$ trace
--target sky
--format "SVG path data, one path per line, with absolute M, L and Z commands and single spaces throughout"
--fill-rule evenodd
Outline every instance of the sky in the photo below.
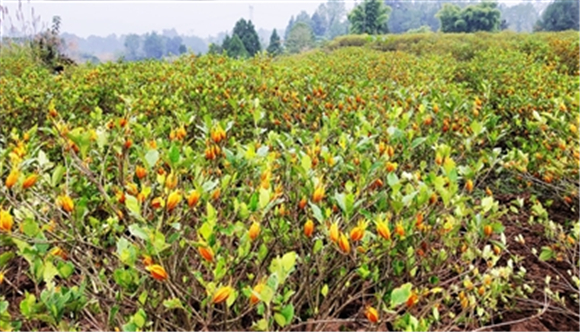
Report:
M 142 0 L 87 0 L 83 1 L 63 0 L 23 0 L 22 5 L 25 21 L 31 22 L 31 10 L 33 9 L 36 17 L 40 17 L 45 26 L 50 25 L 52 17 L 57 15 L 61 17 L 61 32 L 72 33 L 84 38 L 90 35 L 105 36 L 114 33 L 118 35 L 133 33 L 141 34 L 153 31 L 161 32 L 165 29 L 175 28 L 179 34 L 194 35 L 204 38 L 216 35 L 221 32 L 232 30 L 235 22 L 241 18 L 250 19 L 250 5 L 252 9 L 252 21 L 257 29 L 284 29 L 292 15 L 296 15 L 304 9 L 311 15 L 320 4 L 327 1 L 315 0 L 194 0 L 166 0 L 162 1 Z M 15 21 L 19 0 L 0 0 L 0 5 L 8 9 L 8 15 L 4 17 L 2 25 L 5 31 L 10 25 L 8 17 Z M 343 0 L 348 11 L 354 7 L 354 0 Z M 507 0 L 502 2 L 519 2 L 519 0 Z
M 24 0 L 22 6 L 27 21 L 31 21 L 31 9 L 34 9 L 35 16 L 40 16 L 43 22 L 49 25 L 53 16 L 57 15 L 61 17 L 61 32 L 73 33 L 84 38 L 90 35 L 105 36 L 115 33 L 119 35 L 133 33 L 140 34 L 153 31 L 161 32 L 165 29 L 175 28 L 179 34 L 194 35 L 204 38 L 216 35 L 221 32 L 232 30 L 235 22 L 241 18 L 249 19 L 251 5 L 254 26 L 258 29 L 284 29 L 292 15 L 296 15 L 304 9 L 311 15 L 323 1 L 309 0 L 249 0 L 163 1 L 139 1 L 135 0 L 119 1 L 101 1 L 97 0 L 81 1 L 44 1 Z M 10 18 L 16 22 L 17 0 L 0 0 L 2 6 L 8 9 Z M 344 0 L 347 10 L 354 6 L 354 0 Z M 9 26 L 8 19 L 4 19 L 4 30 Z

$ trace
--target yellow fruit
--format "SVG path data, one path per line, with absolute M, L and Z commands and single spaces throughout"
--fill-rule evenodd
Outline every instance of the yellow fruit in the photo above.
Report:
M 471 193 L 473 190 L 474 185 L 472 181 L 472 180 L 468 179 L 465 185 L 465 189 L 469 192 Z
M 198 250 L 200 254 L 206 261 L 211 262 L 212 262 L 214 257 L 214 253 L 211 247 L 207 246 L 200 246 L 198 249 Z
M 5 184 L 8 189 L 12 188 L 16 183 L 20 174 L 20 173 L 18 169 L 14 168 L 15 169 L 12 169 L 5 181 Z
M 312 201 L 315 203 L 319 203 L 324 198 L 325 192 L 324 188 L 323 187 L 319 185 L 320 186 L 317 186 L 312 196 Z
M 314 225 L 313 221 L 309 219 L 307 221 L 304 226 L 304 235 L 307 237 L 311 237 L 313 233 L 314 229 Z
M 146 271 L 147 269 L 151 274 L 153 278 L 157 280 L 162 281 L 166 280 L 168 277 L 168 275 L 165 269 L 161 266 L 157 264 L 153 264 L 146 267 Z
M 213 296 L 212 301 L 214 304 L 218 304 L 223 302 L 229 297 L 233 290 L 233 288 L 229 286 L 223 286 L 216 291 Z
M 339 237 L 339 239 L 338 243 L 340 248 L 343 253 L 348 254 L 350 251 L 350 245 L 348 239 L 345 234 L 341 233 Z
M 73 211 L 74 207 L 74 203 L 71 198 L 67 195 L 62 195 L 58 197 L 58 199 L 57 204 L 65 211 L 69 213 Z
M 33 186 L 36 182 L 38 178 L 39 177 L 35 174 L 31 174 L 25 179 L 22 185 L 23 189 L 27 189 Z
M 252 293 L 250 299 L 250 303 L 253 304 L 257 304 L 260 300 L 257 295 L 260 295 L 262 290 L 264 287 L 264 283 L 259 283 L 253 288 Z
M 493 233 L 493 229 L 492 229 L 491 225 L 485 225 L 484 228 L 484 232 L 485 236 L 489 237 Z
M 333 223 L 330 227 L 329 233 L 331 241 L 336 243 L 338 241 L 339 237 L 339 232 L 338 225 L 335 223 Z
M 256 239 L 260 233 L 261 228 L 259 223 L 255 222 L 251 225 L 251 226 L 249 230 L 249 236 L 252 241 Z
M 194 207 L 198 202 L 200 198 L 201 194 L 199 191 L 195 190 L 193 190 L 188 196 L 187 198 L 187 202 L 189 207 Z
M 381 221 L 380 221 L 378 222 L 377 223 L 377 233 L 382 237 L 387 240 L 390 240 L 391 238 L 391 234 L 388 226 L 385 222 Z
M 355 242 L 358 241 L 359 241 L 363 238 L 364 234 L 364 230 L 362 227 L 356 226 L 358 227 L 353 228 L 350 233 L 350 239 Z
M 368 306 L 365 310 L 365 315 L 370 322 L 373 323 L 377 323 L 379 319 L 379 315 L 377 310 L 371 306 Z
M 136 175 L 139 179 L 143 179 L 147 174 L 147 170 L 143 167 L 139 166 L 137 166 L 135 171 Z
M 169 212 L 171 211 L 181 202 L 182 198 L 182 197 L 179 191 L 174 191 L 168 196 L 167 203 L 166 207 Z
M 13 226 L 13 218 L 8 211 L 1 209 L 0 210 L 0 231 L 10 233 Z

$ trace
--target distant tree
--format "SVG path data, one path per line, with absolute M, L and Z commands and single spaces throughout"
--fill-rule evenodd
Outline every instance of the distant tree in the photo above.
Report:
M 444 4 L 443 8 L 437 13 L 437 16 L 440 20 L 442 32 L 465 32 L 469 33 L 479 31 L 495 31 L 499 30 L 501 22 L 500 21 L 501 13 L 497 8 L 497 3 L 493 2 L 484 2 L 476 5 L 470 5 L 462 9 L 456 5 L 448 4 Z
M 294 20 L 294 16 L 291 16 L 291 17 L 285 30 L 284 36 L 284 40 L 287 40 L 291 30 L 294 25 L 295 21 Z
M 146 35 L 143 44 L 143 48 L 146 58 L 161 59 L 164 53 L 164 41 L 162 37 L 155 32 Z
M 390 33 L 402 33 L 412 29 L 417 29 L 423 26 L 429 26 L 432 31 L 437 31 L 439 28 L 439 21 L 434 15 L 441 9 L 442 3 L 438 1 L 419 1 L 397 0 L 386 0 L 385 4 L 390 7 L 392 10 L 389 16 L 388 24 Z
M 320 37 L 325 35 L 327 27 L 327 23 L 324 16 L 323 17 L 323 12 L 320 12 L 320 14 L 318 10 L 311 16 L 312 28 L 315 35 Z M 324 4 L 319 5 L 324 7 Z
M 391 8 L 387 6 L 380 0 L 364 0 L 362 4 L 357 5 L 348 15 L 348 19 L 350 23 L 350 29 L 352 33 L 359 34 L 377 34 L 388 33 L 388 27 L 387 23 L 389 18 L 389 13 L 391 12 Z
M 133 60 L 137 60 L 140 58 L 140 54 L 141 38 L 139 35 L 135 34 L 129 34 L 125 39 L 124 45 L 125 49 L 125 56 L 126 60 L 135 61 Z
M 314 37 L 313 31 L 309 25 L 303 22 L 299 22 L 293 26 L 291 32 L 290 30 L 289 36 L 284 45 L 286 49 L 289 53 L 298 53 L 309 50 L 315 46 Z
M 231 57 L 238 58 L 248 57 L 249 53 L 246 49 L 242 41 L 237 34 L 234 34 L 229 41 L 227 45 L 227 49 L 226 47 L 224 47 L 224 51 L 226 51 L 226 54 Z
M 274 29 L 270 38 L 270 42 L 268 47 L 267 50 L 268 53 L 274 55 L 278 55 L 282 53 L 282 47 L 280 38 L 277 33 L 276 29 Z
M 532 32 L 535 24 L 539 18 L 539 14 L 535 7 L 532 3 L 527 2 L 511 6 L 504 4 L 499 5 L 498 8 L 501 13 L 501 18 L 506 21 L 507 28 L 517 32 Z
M 250 21 L 245 21 L 244 19 L 240 19 L 236 24 L 233 31 L 233 35 L 237 35 L 243 44 L 249 56 L 253 56 L 257 53 L 261 51 L 261 47 L 258 35 L 252 22 Z
M 541 19 L 537 22 L 535 30 L 548 31 L 579 30 L 580 28 L 580 0 L 554 0 L 545 10 L 542 15 Z
M 221 54 L 223 51 L 222 47 L 219 45 L 214 43 L 210 43 L 209 47 L 208 48 L 208 53 L 211 54 Z
M 176 55 L 181 54 L 180 52 L 180 48 L 182 45 L 182 38 L 178 36 L 174 36 L 176 37 L 168 38 L 170 37 L 165 37 L 165 50 L 167 55 L 172 54 L 172 55 Z
M 182 54 L 187 52 L 187 47 L 183 44 L 180 45 L 178 50 L 179 54 Z

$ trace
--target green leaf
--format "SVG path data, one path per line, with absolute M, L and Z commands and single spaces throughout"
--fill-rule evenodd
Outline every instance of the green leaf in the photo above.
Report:
M 411 148 L 414 149 L 426 141 L 428 139 L 425 137 L 421 137 L 413 140 L 411 144 Z
M 147 240 L 149 239 L 149 235 L 147 231 L 139 226 L 138 224 L 133 224 L 128 227 L 128 228 L 131 235 L 141 239 L 143 240 Z
M 264 209 L 268 204 L 270 202 L 271 190 L 269 189 L 260 188 L 259 201 L 259 205 L 260 209 Z
M 66 171 L 66 168 L 61 165 L 57 165 L 52 175 L 51 182 L 52 187 L 56 187 L 62 179 Z
M 287 305 L 280 311 L 280 315 L 281 314 L 284 316 L 286 324 L 288 324 L 292 322 L 294 314 L 294 307 L 291 303 Z
M 179 146 L 173 145 L 170 150 L 169 153 L 169 159 L 172 165 L 174 165 L 179 161 L 180 157 L 180 152 L 178 147 Z
M 46 283 L 50 283 L 54 278 L 56 276 L 60 273 L 59 272 L 58 270 L 51 261 L 46 261 L 44 265 L 43 278 L 44 282 Z
M 268 325 L 268 323 L 266 319 L 261 319 L 255 323 L 253 327 L 255 330 L 260 331 L 265 331 L 269 330 Z
M 297 256 L 298 255 L 294 252 L 290 252 L 285 254 L 282 258 L 282 265 L 284 269 L 286 272 L 290 272 L 294 270 Z
M 275 313 L 274 315 L 274 319 L 279 326 L 284 327 L 285 327 L 287 323 L 284 316 L 283 315 L 279 313 Z
M 321 295 L 324 297 L 326 297 L 328 293 L 329 289 L 328 284 L 324 284 L 324 285 L 321 290 Z
M 0 269 L 6 265 L 15 255 L 14 252 L 10 251 L 7 251 L 0 255 Z
M 304 171 L 307 172 L 311 169 L 312 165 L 312 161 L 308 154 L 304 154 L 301 160 L 301 166 Z
M 153 168 L 156 164 L 159 159 L 159 152 L 156 150 L 149 150 L 145 156 L 145 159 L 149 168 Z
M 136 197 L 135 197 L 131 195 L 126 195 L 125 204 L 128 210 L 136 217 L 140 219 L 141 219 L 140 208 L 140 204 Z
M 260 300 L 267 304 L 269 304 L 273 298 L 275 292 L 270 286 L 266 285 L 265 284 L 259 295 Z
M 40 231 L 40 229 L 37 223 L 32 219 L 28 218 L 27 220 L 26 218 L 22 225 L 24 233 L 28 236 L 31 237 L 35 237 Z
M 203 237 L 205 241 L 209 241 L 210 238 L 213 232 L 213 226 L 211 226 L 208 222 L 204 222 L 200 228 L 199 230 L 199 234 Z
M 324 220 L 324 218 L 321 209 L 316 205 L 312 203 L 309 203 L 310 206 L 312 210 L 314 216 L 321 224 Z
M 71 276 L 74 272 L 74 265 L 70 262 L 66 262 L 59 261 L 58 266 L 58 271 L 60 276 L 64 279 L 66 279 Z
M 137 327 L 142 328 L 143 328 L 146 322 L 146 314 L 143 309 L 139 309 L 137 313 L 133 316 L 133 321 Z
M 399 183 L 399 179 L 396 173 L 392 172 L 387 175 L 387 182 L 390 187 L 392 187 Z
M 542 250 L 540 254 L 539 259 L 543 261 L 547 261 L 555 257 L 555 255 L 553 251 L 550 247 L 545 246 L 541 248 L 543 249 Z
M 410 298 L 411 294 L 412 285 L 411 283 L 407 283 L 399 287 L 394 289 L 391 294 L 391 307 L 394 307 L 404 303 Z
M 179 298 L 172 298 L 163 301 L 163 306 L 169 309 L 174 309 L 183 308 L 182 302 L 181 302 Z

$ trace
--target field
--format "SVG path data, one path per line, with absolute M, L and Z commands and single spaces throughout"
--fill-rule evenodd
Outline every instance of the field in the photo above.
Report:
M 379 38 L 348 36 L 331 42 L 322 49 L 297 56 L 240 60 L 219 56 L 184 56 L 172 62 L 113 63 L 71 66 L 57 76 L 37 63 L 21 49 L 3 49 L 0 64 L 0 330 L 426 330 L 578 330 L 580 221 L 578 217 L 580 150 L 578 139 L 580 97 L 578 32 L 532 34 L 414 35 Z

